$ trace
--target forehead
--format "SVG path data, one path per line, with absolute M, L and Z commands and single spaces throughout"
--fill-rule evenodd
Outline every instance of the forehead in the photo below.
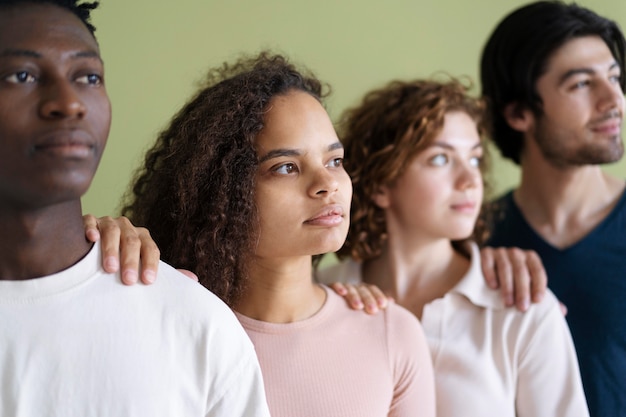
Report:
M 314 144 L 319 141 L 338 140 L 330 119 L 326 111 L 319 101 L 308 93 L 300 91 L 293 91 L 284 95 L 276 96 L 270 102 L 265 117 L 264 126 L 257 138 L 257 146 L 268 147 L 275 145 L 287 146 L 291 143 L 295 144 Z
M 601 70 L 607 70 L 615 63 L 615 59 L 612 54 L 609 48 L 602 38 L 598 36 L 586 36 L 574 38 L 568 41 L 554 51 L 547 60 L 546 72 L 560 72 L 578 68 L 587 68 Z
M 73 52 L 77 50 L 88 50 L 100 53 L 97 42 L 91 33 L 81 20 L 71 12 L 56 5 L 46 4 L 27 3 L 14 6 L 0 6 L 0 54 L 8 49 L 20 49 L 31 50 L 35 52 L 44 52 L 48 50 L 55 50 Z

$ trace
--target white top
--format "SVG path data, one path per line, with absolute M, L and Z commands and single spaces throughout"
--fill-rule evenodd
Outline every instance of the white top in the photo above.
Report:
M 575 352 L 568 328 L 554 295 L 548 291 L 544 300 L 534 305 L 525 313 L 504 306 L 499 293 L 488 288 L 483 279 L 478 248 L 474 245 L 472 249 L 472 260 L 470 269 L 460 282 L 442 298 L 433 301 L 424 307 L 421 321 L 427 338 L 434 365 L 437 400 L 437 416 L 442 417 L 515 417 L 583 417 L 588 415 Z M 356 283 L 361 281 L 361 264 L 348 260 L 318 272 L 318 280 L 328 283 L 335 281 Z
M 0 281 L 0 416 L 15 417 L 61 416 L 65 417 L 112 416 L 136 417 L 175 416 L 269 417 L 260 371 L 252 345 L 230 309 L 210 292 L 162 262 L 159 266 L 158 278 L 153 285 L 124 286 L 118 274 L 108 274 L 101 270 L 100 248 L 97 243 L 81 262 L 52 276 L 22 281 Z
M 237 315 L 256 347 L 266 386 L 268 402 L 272 417 L 435 417 L 434 381 L 428 348 L 421 326 L 411 313 L 396 305 L 392 305 L 382 314 L 371 316 L 350 309 L 341 297 L 324 287 L 327 295 L 325 303 L 316 314 L 305 320 L 283 324 L 258 321 L 242 315 Z

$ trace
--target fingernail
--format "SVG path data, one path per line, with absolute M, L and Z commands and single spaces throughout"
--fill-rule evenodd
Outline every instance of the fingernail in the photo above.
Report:
M 514 305 L 514 300 L 512 296 L 508 296 L 505 298 L 505 302 L 507 306 L 511 306 Z
M 379 312 L 378 311 L 378 307 L 374 304 L 368 304 L 366 308 L 368 312 L 373 313 Z
M 151 270 L 144 270 L 143 273 L 144 280 L 148 283 L 153 283 L 155 280 L 155 272 Z
M 119 267 L 119 263 L 116 257 L 112 256 L 110 256 L 105 258 L 105 269 L 110 272 L 116 272 Z
M 137 278 L 138 276 L 137 271 L 133 270 L 126 270 L 123 275 L 123 278 L 124 282 L 133 284 L 137 282 Z
M 521 304 L 522 311 L 524 311 L 528 310 L 529 306 L 529 301 L 528 299 L 524 299 Z
M 364 306 L 362 302 L 359 301 L 354 303 L 355 308 L 360 309 L 362 309 Z

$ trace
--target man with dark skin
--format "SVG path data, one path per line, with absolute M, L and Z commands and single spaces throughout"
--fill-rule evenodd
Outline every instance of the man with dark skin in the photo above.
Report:
M 0 317 L 0 415 L 33 417 L 42 415 L 97 416 L 195 415 L 200 416 L 268 416 L 260 372 L 252 345 L 228 307 L 203 288 L 161 263 L 156 284 L 125 289 L 118 274 L 106 274 L 100 267 L 100 247 L 85 240 L 80 199 L 89 186 L 105 146 L 110 124 L 111 108 L 104 84 L 104 67 L 88 14 L 97 4 L 78 5 L 73 0 L 45 1 L 0 1 L 0 231 Z

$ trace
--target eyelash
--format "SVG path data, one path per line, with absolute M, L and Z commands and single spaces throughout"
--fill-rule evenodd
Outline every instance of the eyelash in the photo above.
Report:
M 288 175 L 294 172 L 299 172 L 298 166 L 294 163 L 289 163 L 279 164 L 271 169 L 272 172 L 283 175 Z M 326 166 L 332 168 L 339 168 L 343 166 L 343 162 L 344 158 L 339 157 L 337 158 L 332 158 Z M 290 172 L 281 172 L 283 169 L 286 169 Z
M 4 78 L 5 81 L 16 84 L 21 84 L 32 83 L 38 81 L 38 78 L 27 71 L 18 71 L 12 74 L 11 74 Z M 90 74 L 82 75 L 75 78 L 75 82 L 86 85 L 103 85 L 103 78 L 100 74 L 91 73 Z M 80 80 L 85 79 L 85 82 Z
M 431 165 L 436 166 L 442 166 L 446 165 L 450 162 L 450 158 L 445 154 L 438 154 L 434 156 L 429 160 L 429 161 Z M 479 167 L 482 161 L 482 156 L 474 156 L 470 158 L 470 164 L 471 165 L 475 167 Z M 443 157 L 446 160 L 441 164 L 439 164 L 435 161 Z M 477 162 L 473 163 L 471 161 L 475 161 Z

